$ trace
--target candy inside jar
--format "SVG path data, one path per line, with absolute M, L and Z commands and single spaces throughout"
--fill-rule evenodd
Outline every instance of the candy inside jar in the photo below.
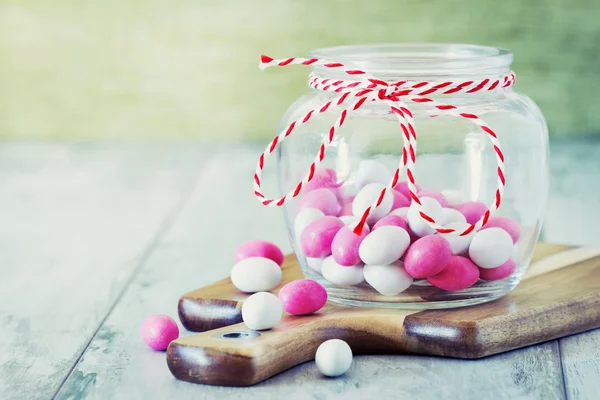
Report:
M 540 232 L 547 191 L 547 130 L 540 112 L 531 100 L 513 90 L 514 74 L 509 70 L 513 54 L 501 49 L 463 45 L 375 45 L 345 47 L 316 50 L 309 59 L 274 59 L 263 57 L 263 66 L 310 65 L 313 69 L 308 81 L 314 92 L 298 100 L 287 112 L 281 124 L 281 132 L 262 154 L 254 179 L 256 195 L 264 205 L 283 207 L 292 245 L 305 275 L 325 285 L 330 300 L 349 305 L 406 308 L 441 308 L 470 305 L 496 299 L 511 291 L 524 275 Z M 278 177 L 282 198 L 269 199 L 261 192 L 260 175 L 268 155 L 274 153 L 278 159 Z

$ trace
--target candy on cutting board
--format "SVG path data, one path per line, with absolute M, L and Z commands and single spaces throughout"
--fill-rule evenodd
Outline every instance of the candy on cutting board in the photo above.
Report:
M 437 274 L 444 269 L 450 260 L 452 253 L 449 242 L 440 235 L 430 235 L 421 238 L 412 243 L 408 249 L 404 258 L 404 265 L 407 272 L 414 278 L 426 278 Z
M 319 273 L 321 273 L 321 269 L 323 262 L 325 258 L 318 258 L 306 257 L 306 261 L 308 266 Z
M 282 277 L 282 271 L 280 266 L 271 259 L 262 257 L 250 257 L 242 260 L 235 264 L 230 275 L 231 280 L 234 286 L 243 292 L 250 293 L 268 291 L 276 287 L 279 283 Z
M 345 226 L 343 222 L 339 218 L 332 216 L 325 216 L 310 223 L 305 229 L 300 238 L 301 249 L 307 257 L 325 257 L 331 255 L 331 245 L 335 236 L 341 228 Z
M 283 309 L 282 304 L 278 297 L 268 292 L 259 292 L 250 296 L 243 302 L 241 312 L 243 321 L 250 330 L 265 330 L 274 328 L 280 320 L 282 316 Z
M 318 348 L 315 355 L 315 362 L 317 367 L 321 374 L 330 377 L 337 377 L 347 372 L 351 365 L 353 356 L 350 346 L 345 342 L 339 339 L 331 339 L 322 343 Z
M 143 322 L 140 331 L 143 341 L 151 348 L 155 350 L 162 351 L 166 350 L 170 342 L 178 338 L 179 336 L 179 329 L 175 321 L 167 315 L 158 314 L 147 317 Z
M 397 261 L 389 265 L 365 265 L 363 273 L 364 273 L 365 281 L 381 294 L 385 296 L 394 296 L 409 288 L 413 284 L 413 279 L 406 271 L 402 262 L 403 261 Z
M 484 268 L 480 268 L 480 278 L 489 281 L 506 279 L 509 276 L 515 271 L 516 265 L 513 259 L 509 258 L 504 264 L 495 268 L 486 269 Z
M 517 222 L 510 218 L 502 216 L 493 216 L 488 221 L 481 229 L 482 230 L 495 227 L 500 228 L 504 230 L 512 237 L 513 243 L 517 243 L 520 237 L 521 231 L 520 225 Z
M 358 285 L 364 281 L 363 269 L 363 265 L 361 264 L 349 267 L 340 265 L 336 263 L 332 256 L 328 256 L 322 263 L 321 272 L 324 278 L 330 282 L 337 285 L 347 286 Z
M 494 227 L 478 231 L 473 237 L 469 247 L 469 256 L 476 265 L 481 268 L 495 268 L 505 263 L 513 255 L 513 242 L 511 237 L 504 229 Z
M 442 271 L 435 275 L 427 278 L 428 282 L 441 289 L 448 291 L 455 291 L 467 289 L 475 284 L 479 278 L 479 270 L 473 262 L 467 258 L 462 256 L 451 256 L 450 260 Z
M 385 265 L 390 264 L 401 258 L 408 247 L 410 243 L 410 237 L 406 230 L 396 226 L 390 225 L 383 226 L 373 231 L 366 236 L 360 245 L 359 250 L 359 255 L 361 259 L 365 264 L 380 265 Z
M 283 264 L 284 257 L 283 253 L 278 246 L 270 242 L 262 240 L 252 240 L 241 245 L 234 253 L 234 263 L 250 257 L 263 257 L 271 259 L 279 265 Z
M 331 245 L 332 256 L 337 263 L 344 266 L 352 266 L 360 263 L 361 259 L 359 255 L 359 248 L 363 240 L 369 233 L 368 227 L 364 226 L 360 235 L 356 235 L 350 227 L 344 226 L 336 234 Z
M 327 303 L 327 293 L 324 287 L 319 283 L 313 280 L 307 279 L 298 279 L 284 285 L 279 292 L 278 297 L 283 306 L 283 310 L 293 315 L 307 315 L 318 311 Z

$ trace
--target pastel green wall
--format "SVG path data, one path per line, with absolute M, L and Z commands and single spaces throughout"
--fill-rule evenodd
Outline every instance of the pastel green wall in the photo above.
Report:
M 312 48 L 332 45 L 377 42 L 462 42 L 494 45 L 509 48 L 515 52 L 514 70 L 518 73 L 518 90 L 528 94 L 542 107 L 553 135 L 600 135 L 600 22 L 600 2 L 593 0 L 502 1 L 412 0 L 357 1 L 275 0 L 102 0 L 0 0 L 0 136 L 16 138 L 212 137 L 220 139 L 271 138 L 280 117 L 291 101 L 305 91 L 307 69 L 297 68 L 261 73 L 257 68 L 259 55 L 264 52 L 276 56 L 303 56 Z

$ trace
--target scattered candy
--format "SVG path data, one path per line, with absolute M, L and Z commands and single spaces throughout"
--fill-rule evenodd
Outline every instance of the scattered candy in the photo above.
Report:
M 373 226 L 373 230 L 385 226 L 397 226 L 406 230 L 408 229 L 408 224 L 406 216 L 393 215 L 389 215 L 381 219 Z
M 440 192 L 433 190 L 423 189 L 418 192 L 418 194 L 420 198 L 427 197 L 432 198 L 438 201 L 439 204 L 443 207 L 449 207 L 449 204 L 447 200 L 444 195 Z
M 310 191 L 321 188 L 329 188 L 334 189 L 340 187 L 342 183 L 337 183 L 337 178 L 335 170 L 328 168 L 322 167 L 316 169 L 313 177 L 311 181 L 307 183 L 304 187 L 305 191 Z
M 470 244 L 475 233 L 475 230 L 466 235 L 462 236 L 458 234 L 465 231 L 470 225 L 465 222 L 453 222 L 446 224 L 446 228 L 451 228 L 456 230 L 457 234 L 447 234 L 439 235 L 449 242 L 451 249 L 453 255 L 467 255 Z
M 323 265 L 324 258 L 316 258 L 306 257 L 306 261 L 309 267 L 318 272 L 321 273 L 322 263 Z
M 320 188 L 308 192 L 299 200 L 296 211 L 299 212 L 307 208 L 315 208 L 321 210 L 326 215 L 330 215 L 337 216 L 342 207 L 339 204 L 335 193 L 333 190 L 325 188 Z
M 391 180 L 392 176 L 391 172 L 382 164 L 373 160 L 365 160 L 360 162 L 355 177 L 355 183 L 358 190 L 360 190 L 369 183 L 378 183 L 386 185 Z
M 452 257 L 452 253 L 450 245 L 448 241 L 440 235 L 430 235 L 421 238 L 414 242 L 408 249 L 404 258 L 404 265 L 407 272 L 414 278 L 427 278 L 436 275 L 444 269 Z
M 278 297 L 268 292 L 260 292 L 252 295 L 243 302 L 241 312 L 243 321 L 250 330 L 265 330 L 273 328 L 281 320 L 283 309 L 282 304 Z
M 362 188 L 353 201 L 353 214 L 356 216 L 362 216 L 366 209 L 372 205 L 379 197 L 382 191 L 385 187 L 385 185 L 378 183 L 369 183 Z M 367 223 L 371 225 L 375 223 L 380 219 L 385 216 L 391 211 L 393 203 L 393 195 L 388 191 L 384 197 L 382 203 L 376 208 L 373 211 L 367 219 Z
M 279 265 L 271 259 L 262 257 L 250 257 L 242 260 L 236 263 L 233 268 L 230 275 L 233 285 L 241 291 L 248 293 L 252 293 L 264 291 L 268 291 L 276 287 L 279 283 L 282 277 L 282 271 Z
M 393 200 L 392 210 L 399 208 L 408 207 L 409 207 L 411 203 L 410 199 L 403 195 L 403 194 L 396 190 L 392 190 Z
M 348 285 L 357 285 L 364 281 L 363 268 L 362 264 L 350 267 L 337 264 L 331 255 L 324 260 L 321 269 L 323 277 L 333 284 L 345 286 Z
M 455 209 L 451 208 L 445 208 L 443 209 L 444 215 L 444 225 L 455 222 L 462 222 L 466 223 L 466 219 L 464 215 L 459 211 Z
M 494 227 L 500 228 L 504 230 L 512 237 L 513 243 L 517 243 L 520 237 L 521 231 L 519 224 L 515 221 L 507 217 L 501 216 L 494 216 L 489 219 L 487 223 L 483 226 L 481 230 L 483 230 Z
M 179 337 L 179 329 L 175 321 L 167 315 L 157 314 L 149 317 L 144 320 L 141 326 L 140 332 L 143 340 L 149 347 L 155 350 L 162 351 L 166 350 L 171 342 Z
M 352 363 L 352 359 L 353 355 L 351 349 L 347 343 L 339 339 L 330 339 L 321 344 L 316 351 L 315 360 L 316 365 L 321 374 L 330 377 L 336 377 L 345 373 L 350 367 Z
M 408 183 L 405 181 L 401 181 L 393 188 L 403 194 L 406 198 L 411 199 L 410 192 L 409 193 Z M 417 185 L 415 185 L 418 194 L 419 190 L 420 192 L 420 187 Z
M 467 200 L 466 196 L 461 192 L 457 190 L 447 189 L 449 190 L 444 190 L 441 192 L 447 200 L 449 208 L 450 207 L 456 207 L 463 203 L 465 203 Z
M 252 240 L 241 245 L 234 253 L 234 263 L 250 257 L 263 257 L 271 259 L 279 265 L 283 264 L 284 257 L 283 253 L 278 246 L 270 242 L 262 240 Z
M 455 207 L 460 212 L 465 216 L 466 220 L 469 224 L 473 224 L 477 222 L 483 216 L 487 209 L 487 207 L 484 203 L 480 202 L 467 202 Z
M 294 315 L 305 315 L 313 313 L 321 309 L 327 303 L 327 293 L 325 289 L 322 285 L 315 281 L 307 279 L 298 279 L 283 286 L 279 292 L 278 297 L 283 306 L 283 310 Z
M 345 226 L 339 230 L 333 240 L 331 247 L 333 257 L 336 262 L 337 263 L 344 266 L 352 266 L 360 263 L 361 259 L 359 255 L 359 248 L 362 242 L 369 232 L 368 228 L 363 227 L 361 235 L 356 235 L 351 228 Z
M 449 291 L 456 291 L 468 288 L 474 285 L 479 280 L 479 270 L 475 264 L 472 261 L 465 257 L 459 256 L 451 256 L 451 257 L 445 268 L 439 273 L 433 276 L 427 278 L 428 282 L 441 289 Z
M 480 278 L 489 281 L 506 279 L 509 276 L 515 271 L 516 267 L 515 261 L 510 258 L 505 263 L 498 267 L 489 269 L 480 268 L 479 273 L 480 271 Z
M 340 229 L 346 225 L 338 218 L 331 216 L 326 216 L 314 221 L 307 226 L 300 238 L 300 242 L 302 250 L 307 257 L 325 257 L 331 254 L 331 245 L 335 236 Z
M 418 236 L 420 237 L 436 233 L 435 229 L 431 227 L 427 221 L 423 219 L 417 207 L 417 203 L 413 203 L 409 209 L 407 216 L 410 229 Z M 439 223 L 443 221 L 444 214 L 443 209 L 437 200 L 427 197 L 421 198 L 422 206 L 425 213 Z
M 490 228 L 478 231 L 474 236 L 469 247 L 469 256 L 474 263 L 481 268 L 493 268 L 498 267 L 505 263 L 511 256 L 513 252 L 513 244 L 511 236 L 507 232 L 500 228 Z
M 299 238 L 307 226 L 312 222 L 326 215 L 321 210 L 314 208 L 305 208 L 296 215 L 294 222 L 294 229 L 296 238 Z
M 365 265 L 364 270 L 364 275 L 366 282 L 370 284 L 376 291 L 385 296 L 394 296 L 410 287 L 413 283 L 413 279 L 406 271 L 402 262 L 397 260 L 395 263 L 388 265 Z
M 406 230 L 396 226 L 389 225 L 378 228 L 367 235 L 359 246 L 359 255 L 361 259 L 365 264 L 378 265 L 387 265 L 392 263 L 399 259 L 404 254 L 410 243 L 410 237 Z

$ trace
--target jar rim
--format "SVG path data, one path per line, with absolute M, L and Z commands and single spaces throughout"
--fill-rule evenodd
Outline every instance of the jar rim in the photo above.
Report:
M 470 44 L 440 43 L 385 43 L 383 44 L 369 44 L 349 45 L 319 48 L 310 51 L 309 56 L 328 60 L 341 62 L 377 75 L 400 74 L 404 76 L 415 76 L 464 75 L 488 73 L 503 73 L 509 71 L 513 58 L 513 53 L 504 48 Z M 314 69 L 319 70 L 319 66 Z

